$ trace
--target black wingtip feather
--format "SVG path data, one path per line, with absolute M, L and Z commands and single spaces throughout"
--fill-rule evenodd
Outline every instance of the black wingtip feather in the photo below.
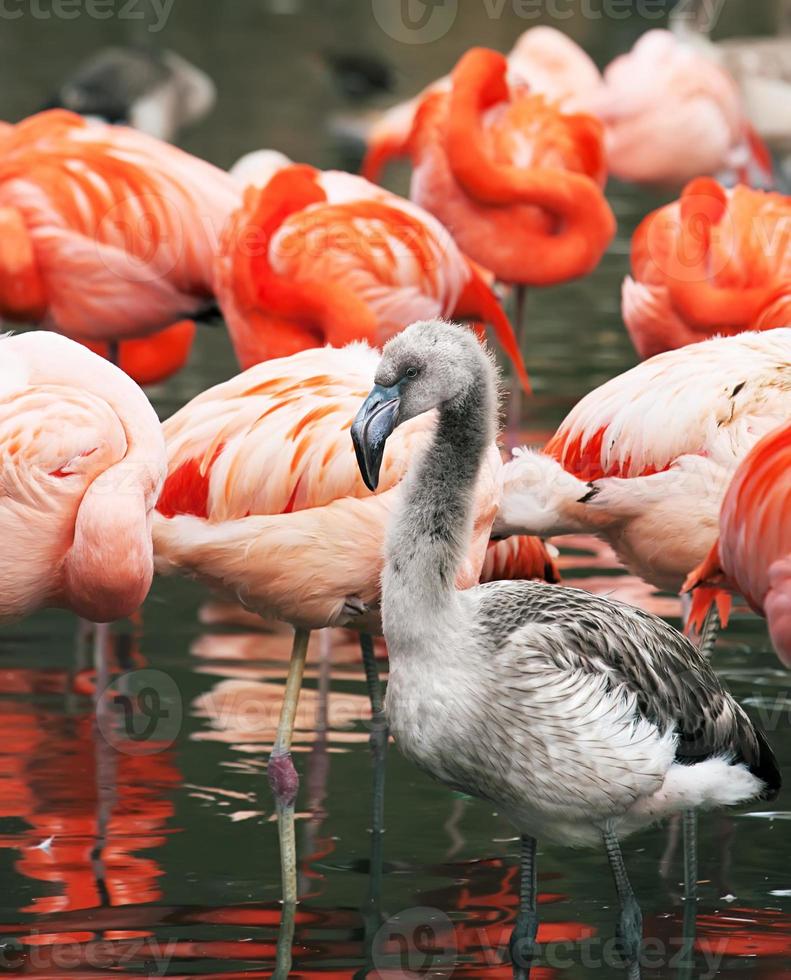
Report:
M 758 745 L 758 762 L 750 767 L 751 772 L 765 782 L 765 788 L 761 795 L 762 800 L 771 801 L 777 798 L 782 785 L 782 776 L 774 753 L 763 731 L 756 727 L 755 734 Z

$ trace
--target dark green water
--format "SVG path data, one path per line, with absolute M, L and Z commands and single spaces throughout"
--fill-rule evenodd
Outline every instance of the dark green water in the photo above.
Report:
M 197 615 L 204 596 L 191 584 L 157 582 L 138 623 L 118 627 L 114 642 L 136 669 L 163 672 L 136 676 L 165 699 L 147 706 L 160 721 L 152 754 L 119 753 L 93 731 L 90 699 L 82 695 L 73 619 L 48 613 L 0 633 L 0 934 L 0 972 L 42 977 L 271 976 L 280 915 L 277 837 L 264 770 L 285 674 L 290 637 L 203 625 Z M 389 752 L 382 876 L 371 874 L 371 769 L 361 665 L 350 639 L 337 635 L 330 660 L 321 660 L 316 638 L 295 742 L 303 786 L 298 807 L 303 899 L 297 917 L 294 977 L 508 977 L 502 960 L 516 905 L 516 845 L 511 828 L 485 804 L 460 799 Z M 406 95 L 446 69 L 474 41 L 505 49 L 532 21 L 516 16 L 539 5 L 506 3 L 501 18 L 489 16 L 483 0 L 462 0 L 447 34 L 433 43 L 411 44 L 382 30 L 374 14 L 399 5 L 357 0 L 177 0 L 162 32 L 153 36 L 212 71 L 221 99 L 213 117 L 185 138 L 185 146 L 225 166 L 248 149 L 269 145 L 321 166 L 354 166 L 354 152 L 332 136 L 329 121 L 344 110 L 314 57 L 321 48 L 376 50 L 398 67 L 400 90 Z M 668 857 L 666 878 L 658 873 L 671 831 L 659 827 L 630 839 L 624 850 L 646 919 L 647 978 L 736 977 L 752 980 L 791 979 L 791 812 L 786 791 L 775 809 L 701 818 L 701 884 L 695 964 L 685 968 L 677 964 L 682 913 L 679 854 Z M 531 296 L 529 362 L 537 393 L 526 424 L 536 439 L 550 431 L 581 394 L 634 362 L 619 316 L 619 285 L 627 267 L 629 235 L 639 218 L 659 201 L 646 193 L 613 186 L 611 194 L 621 230 L 599 270 L 585 281 Z M 544 958 L 534 977 L 608 980 L 621 974 L 612 964 L 613 891 L 603 854 L 542 847 L 539 862 Z M 140 0 L 128 13 L 148 12 L 148 19 L 95 19 L 80 4 L 77 18 L 45 17 L 51 6 L 5 2 L 0 14 L 0 117 L 16 119 L 40 105 L 50 87 L 77 59 L 102 44 L 140 37 L 159 20 L 149 0 Z M 791 760 L 791 680 L 772 655 L 762 621 L 740 614 L 717 649 L 716 666 L 735 694 L 763 721 L 788 773 Z M 554 23 L 575 36 L 602 63 L 654 23 L 630 14 L 623 4 L 556 3 Z M 200 390 L 234 373 L 233 355 L 222 331 L 204 332 L 187 371 L 153 396 L 163 418 Z M 678 608 L 612 567 L 606 555 L 586 541 L 563 557 L 564 575 L 674 616 Z M 748 0 L 727 0 L 720 19 L 723 33 L 758 31 L 771 23 L 771 6 Z

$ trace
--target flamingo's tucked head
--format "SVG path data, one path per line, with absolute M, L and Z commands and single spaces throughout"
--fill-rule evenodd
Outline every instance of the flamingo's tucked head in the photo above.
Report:
M 385 347 L 375 377 L 375 386 L 359 411 L 352 428 L 352 435 L 362 475 L 368 487 L 375 491 L 387 439 L 399 424 L 441 406 L 456 402 L 461 410 L 468 399 L 472 410 L 473 394 L 476 405 L 483 403 L 483 418 L 493 420 L 495 416 L 496 370 L 490 357 L 473 332 L 466 328 L 440 320 L 417 322 L 389 341 Z M 493 430 L 482 433 L 487 443 L 495 436 Z M 476 435 L 470 414 L 470 438 Z

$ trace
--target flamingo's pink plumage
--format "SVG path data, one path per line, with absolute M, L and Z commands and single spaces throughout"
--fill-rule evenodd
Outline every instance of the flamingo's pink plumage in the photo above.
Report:
M 162 383 L 185 367 L 188 361 L 197 330 L 196 324 L 190 320 L 183 320 L 151 335 L 118 343 L 118 366 L 142 387 Z M 86 347 L 105 358 L 111 358 L 110 344 L 104 342 L 84 342 Z
M 3 139 L 0 161 L 0 316 L 8 320 L 38 323 L 79 340 L 114 341 L 149 334 L 203 308 L 213 293 L 213 259 L 225 221 L 242 199 L 238 181 L 213 166 L 161 141 L 127 128 L 90 123 L 68 112 L 56 110 L 36 115 L 16 125 Z
M 622 292 L 623 317 L 638 353 L 643 357 L 719 335 L 791 325 L 791 196 L 751 189 L 740 185 L 728 191 L 711 178 L 697 178 L 686 187 L 678 201 L 662 207 L 645 218 L 634 234 L 632 245 L 632 276 L 625 279 Z
M 134 613 L 148 593 L 153 571 L 150 517 L 166 471 L 164 443 L 156 414 L 139 388 L 119 370 L 74 342 L 55 334 L 42 332 L 0 338 L 0 534 L 3 544 L 0 560 L 0 620 L 19 618 L 44 606 L 63 606 L 96 623 L 110 621 Z
M 515 82 L 527 86 L 532 94 L 544 96 L 548 102 L 558 103 L 567 109 L 574 109 L 581 96 L 596 90 L 601 84 L 601 75 L 592 60 L 575 42 L 556 29 L 542 25 L 523 32 L 508 56 L 509 77 Z M 414 98 L 391 107 L 373 126 L 368 136 L 368 148 L 361 172 L 369 180 L 378 181 L 390 160 L 409 155 L 410 136 L 417 111 L 425 98 L 434 93 L 449 92 L 452 84 L 450 76 L 444 76 L 430 85 Z
M 339 172 L 322 172 L 305 165 L 284 166 L 263 188 L 248 187 L 243 207 L 232 217 L 221 244 L 216 277 L 217 295 L 242 367 L 328 343 L 338 347 L 357 339 L 379 345 L 411 321 L 442 316 L 466 317 L 490 323 L 526 385 L 526 371 L 509 322 L 480 271 L 463 256 L 442 224 L 414 204 L 373 185 L 362 178 Z
M 643 578 L 665 589 L 678 591 L 690 570 L 701 561 L 715 540 L 720 505 L 732 474 L 757 440 L 787 419 L 791 408 L 791 328 L 714 339 L 658 355 L 593 390 L 570 412 L 544 451 L 580 481 L 598 481 L 589 501 L 579 499 L 570 503 L 594 526 L 607 527 L 617 518 L 620 529 L 613 546 Z
M 604 72 L 604 85 L 582 101 L 588 111 L 594 112 L 605 124 L 607 152 L 611 173 L 623 180 L 678 187 L 695 177 L 730 171 L 745 179 L 751 167 L 765 179 L 771 179 L 771 159 L 750 125 L 735 81 L 710 59 L 665 30 L 653 30 L 643 34 L 630 52 L 613 60 Z
M 755 611 L 767 617 L 774 647 L 784 664 L 791 667 L 791 425 L 784 425 L 765 436 L 749 452 L 736 471 L 723 501 L 720 517 L 720 536 L 707 558 L 688 578 L 687 589 L 703 586 L 729 587 L 743 595 Z
M 372 384 L 379 355 L 362 343 L 339 349 L 310 349 L 286 358 L 267 361 L 200 395 L 164 424 L 170 468 L 153 526 L 158 568 L 164 572 L 181 571 L 201 578 L 260 612 L 309 629 L 343 623 L 353 618 L 346 601 L 351 598 L 372 606 L 378 602 L 385 528 L 397 504 L 400 484 L 411 458 L 428 439 L 434 424 L 434 417 L 421 417 L 400 426 L 389 442 L 376 495 L 370 494 L 361 480 L 350 437 L 351 422 Z M 468 587 L 479 580 L 500 495 L 501 458 L 493 444 L 478 481 L 473 541 L 458 584 Z M 503 548 L 497 561 L 503 567 L 520 557 Z M 531 552 L 530 559 L 521 556 L 521 567 L 538 567 L 538 552 Z
M 554 557 L 540 538 L 526 535 L 515 535 L 504 539 L 491 541 L 488 547 L 485 561 L 480 576 L 481 582 L 488 582 L 506 580 L 534 579 L 556 584 L 560 582 L 560 573 Z
M 606 174 L 601 124 L 588 114 L 568 115 L 508 79 L 507 59 L 492 50 L 480 48 L 469 50 L 453 71 L 451 92 L 433 94 L 424 100 L 416 116 L 410 144 L 414 164 L 411 197 L 441 220 L 463 250 L 503 282 L 522 285 L 551 285 L 584 275 L 595 268 L 615 233 L 615 220 L 601 190 Z

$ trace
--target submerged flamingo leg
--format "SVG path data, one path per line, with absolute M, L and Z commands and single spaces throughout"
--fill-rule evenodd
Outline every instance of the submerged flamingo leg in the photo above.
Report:
M 384 813 L 385 763 L 389 734 L 384 712 L 384 704 L 383 693 L 376 661 L 373 637 L 368 634 L 361 634 L 360 640 L 368 692 L 371 703 L 372 715 L 372 724 L 370 743 L 374 767 L 372 833 L 376 836 L 383 834 Z
M 371 837 L 367 896 L 361 908 L 364 931 L 365 966 L 354 975 L 354 980 L 363 980 L 376 972 L 375 945 L 383 919 L 381 908 L 383 869 L 384 805 L 386 751 L 388 742 L 388 731 L 384 717 L 382 694 L 374 655 L 373 638 L 364 633 L 361 637 L 361 645 L 372 706 L 372 729 L 370 740 L 373 768 L 372 812 L 370 829 Z
M 688 980 L 693 976 L 694 960 L 694 947 L 696 924 L 697 894 L 698 883 L 697 864 L 697 813 L 693 810 L 686 810 L 683 815 L 684 869 L 684 905 L 682 944 L 679 959 L 679 967 L 678 980 Z
M 293 942 L 294 944 L 296 907 L 296 903 L 284 903 L 280 926 L 278 934 L 275 965 L 270 980 L 287 980 L 291 972 Z
M 640 980 L 640 957 L 642 937 L 642 914 L 628 878 L 619 842 L 614 832 L 609 829 L 602 834 L 616 887 L 620 909 L 619 923 L 617 929 L 617 937 L 621 954 L 626 964 L 628 980 Z
M 525 835 L 521 840 L 520 908 L 509 945 L 515 980 L 528 980 L 532 963 L 536 952 L 536 938 L 538 929 L 536 839 Z
M 275 799 L 280 845 L 283 895 L 283 901 L 286 906 L 297 902 L 297 867 L 294 816 L 294 805 L 300 782 L 291 757 L 291 745 L 296 713 L 305 667 L 310 630 L 297 629 L 295 633 L 285 692 L 275 740 L 267 769 L 267 776 Z
M 97 717 L 108 710 L 105 695 L 110 682 L 110 668 L 111 634 L 110 624 L 93 624 L 93 656 L 95 677 L 94 682 L 94 698 Z
M 518 445 L 523 403 L 523 394 L 521 386 L 516 378 L 512 381 L 507 418 L 506 441 L 509 451 Z M 515 288 L 515 328 L 517 340 L 520 351 L 524 352 L 524 345 L 526 329 L 525 323 L 526 319 L 525 315 L 527 294 L 527 287 L 518 284 Z

